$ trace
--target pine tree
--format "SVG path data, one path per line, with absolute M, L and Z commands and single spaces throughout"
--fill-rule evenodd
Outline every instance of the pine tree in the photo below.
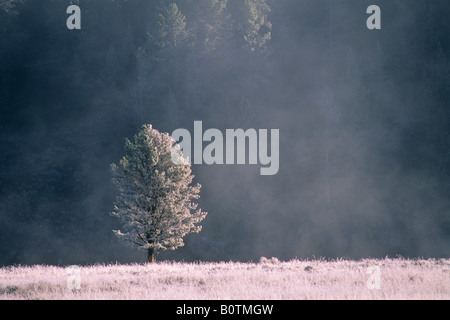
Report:
M 157 30 L 149 30 L 148 33 L 149 40 L 155 43 L 161 49 L 168 49 L 176 47 L 180 45 L 187 40 L 189 33 L 186 27 L 187 25 L 185 16 L 181 12 L 178 7 L 174 2 L 162 8 L 158 16 Z
M 195 39 L 197 45 L 201 51 L 208 54 L 220 49 L 231 37 L 232 25 L 231 15 L 227 7 L 227 0 L 195 0 L 194 13 L 190 23 Z
M 118 187 L 119 191 L 112 214 L 117 217 L 123 222 L 126 233 L 123 233 L 119 230 L 114 230 L 115 234 L 120 238 L 138 246 L 139 249 L 148 251 L 148 262 L 154 262 L 156 254 L 161 250 L 173 250 L 184 245 L 183 238 L 186 234 L 199 232 L 202 228 L 196 224 L 204 219 L 207 213 L 197 209 L 197 204 L 191 201 L 199 198 L 200 184 L 190 186 L 194 177 L 191 173 L 190 164 L 177 154 L 177 161 L 173 161 L 176 149 L 174 145 L 175 141 L 166 133 L 161 133 L 148 125 L 144 125 L 138 135 L 134 136 L 134 141 L 126 140 L 125 145 L 126 154 L 121 160 L 119 165 L 112 164 L 114 176 L 113 182 Z
M 269 14 L 271 10 L 269 6 L 266 2 L 266 0 L 234 0 L 231 2 L 232 6 L 233 18 L 237 24 L 237 28 L 246 46 L 253 52 L 258 50 L 264 48 L 271 39 L 272 24 L 269 20 Z

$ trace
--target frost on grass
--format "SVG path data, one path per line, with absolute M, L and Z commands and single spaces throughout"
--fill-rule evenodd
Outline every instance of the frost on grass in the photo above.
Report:
M 385 259 L 381 260 L 369 259 L 359 261 L 343 260 L 330 261 L 320 260 L 305 261 L 295 260 L 283 262 L 275 258 L 261 258 L 258 263 L 237 263 L 232 262 L 214 263 L 188 263 L 162 262 L 154 264 L 112 265 L 103 265 L 80 267 L 80 278 L 81 285 L 79 290 L 69 289 L 67 285 L 67 268 L 51 266 L 7 267 L 0 269 L 0 299 L 192 299 L 373 299 L 450 299 L 450 259 L 411 260 L 401 259 Z M 381 284 L 379 290 L 370 290 L 366 284 L 370 276 L 367 271 L 370 266 L 379 266 Z
M 263 264 L 265 263 L 276 264 L 280 263 L 279 259 L 275 257 L 273 257 L 269 259 L 265 257 L 261 257 L 259 261 L 259 263 Z

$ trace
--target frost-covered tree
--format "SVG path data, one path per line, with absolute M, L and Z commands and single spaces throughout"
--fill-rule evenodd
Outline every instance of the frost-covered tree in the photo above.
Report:
M 126 232 L 114 230 L 115 234 L 124 240 L 136 245 L 142 250 L 148 250 L 148 262 L 154 262 L 156 254 L 161 250 L 173 250 L 184 245 L 183 238 L 186 234 L 199 232 L 202 228 L 196 224 L 203 220 L 207 213 L 197 209 L 197 204 L 191 200 L 199 198 L 200 184 L 191 187 L 193 177 L 189 163 L 176 153 L 175 142 L 168 133 L 161 133 L 150 125 L 144 125 L 139 133 L 134 137 L 134 141 L 126 140 L 125 145 L 126 154 L 121 160 L 119 165 L 112 164 L 112 168 L 114 176 L 113 181 L 119 190 L 112 214 L 120 219 L 123 223 Z M 173 161 L 173 155 L 177 156 L 179 161 Z

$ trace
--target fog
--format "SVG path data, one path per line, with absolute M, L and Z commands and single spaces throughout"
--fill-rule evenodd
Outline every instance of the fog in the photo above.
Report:
M 178 12 L 169 11 L 171 1 L 117 0 L 80 0 L 82 30 L 67 30 L 66 25 L 68 1 L 34 0 L 16 4 L 15 12 L 0 11 L 0 264 L 86 264 L 111 261 L 144 262 L 147 254 L 121 244 L 111 231 L 121 225 L 110 214 L 116 192 L 109 167 L 123 156 L 124 139 L 133 137 L 142 125 L 150 123 L 155 129 L 170 133 L 183 127 L 193 133 L 195 121 L 202 121 L 204 129 L 217 128 L 225 135 L 226 129 L 279 129 L 279 171 L 274 175 L 260 175 L 260 165 L 222 165 L 192 164 L 195 181 L 202 185 L 198 206 L 208 212 L 201 233 L 187 236 L 184 248 L 159 254 L 158 259 L 217 261 L 257 261 L 262 256 L 283 259 L 301 258 L 432 257 L 450 256 L 450 111 L 448 104 L 450 96 L 450 45 L 448 19 L 450 4 L 442 0 L 407 1 L 311 0 L 227 0 L 177 0 Z M 382 9 L 382 30 L 368 30 L 366 8 L 375 3 Z

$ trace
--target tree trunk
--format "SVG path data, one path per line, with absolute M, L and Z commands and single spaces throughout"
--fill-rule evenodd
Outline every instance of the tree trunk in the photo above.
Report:
M 148 262 L 151 263 L 155 263 L 155 252 L 153 248 L 149 248 L 148 251 Z

